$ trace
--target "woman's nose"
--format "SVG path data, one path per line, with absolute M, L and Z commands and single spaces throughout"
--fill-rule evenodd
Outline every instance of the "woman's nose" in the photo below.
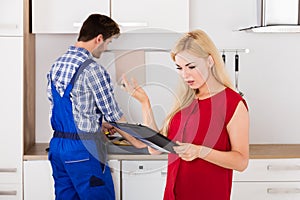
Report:
M 183 78 L 187 78 L 189 75 L 189 73 L 187 69 L 182 69 L 182 76 Z

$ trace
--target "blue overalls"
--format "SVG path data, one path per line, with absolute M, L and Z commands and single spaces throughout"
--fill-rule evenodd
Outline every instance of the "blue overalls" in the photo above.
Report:
M 49 159 L 51 163 L 53 172 L 53 176 L 55 183 L 55 192 L 56 200 L 115 200 L 115 196 L 113 183 L 110 170 L 106 163 L 106 155 L 104 141 L 103 137 L 105 137 L 101 132 L 97 133 L 84 133 L 78 130 L 74 120 L 72 109 L 72 103 L 70 97 L 71 90 L 79 75 L 83 70 L 87 66 L 94 60 L 89 59 L 79 66 L 67 87 L 62 97 L 60 96 L 52 82 L 51 84 L 53 103 L 51 124 L 54 131 L 54 135 L 50 142 Z

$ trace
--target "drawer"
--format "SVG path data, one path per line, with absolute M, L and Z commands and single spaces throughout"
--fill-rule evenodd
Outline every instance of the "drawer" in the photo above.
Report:
M 252 199 L 261 200 L 299 200 L 300 198 L 300 182 L 246 182 L 234 182 L 232 187 L 232 191 L 231 200 L 254 200 Z
M 0 200 L 21 200 L 22 198 L 22 184 L 0 184 Z
M 10 184 L 18 184 L 22 182 L 21 173 L 19 169 L 17 168 L 1 168 L 0 166 L 0 184 L 5 184 L 9 183 Z
M 251 159 L 250 158 L 248 167 L 244 172 L 240 172 L 234 171 L 233 180 L 234 181 L 299 181 L 300 183 L 300 159 Z

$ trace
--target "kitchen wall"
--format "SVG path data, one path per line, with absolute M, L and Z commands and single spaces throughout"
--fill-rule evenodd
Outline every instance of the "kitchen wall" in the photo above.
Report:
M 235 0 L 220 1 L 216 0 L 190 0 L 190 29 L 203 29 L 210 35 L 219 49 L 250 49 L 249 53 L 240 53 L 239 87 L 243 92 L 248 103 L 251 120 L 250 143 L 299 143 L 300 139 L 299 129 L 300 109 L 300 90 L 297 83 L 300 76 L 300 61 L 299 57 L 300 47 L 300 33 L 252 33 L 235 31 L 242 28 L 258 25 L 256 1 L 250 0 L 239 1 Z M 66 51 L 67 47 L 75 42 L 76 35 L 36 35 L 36 113 L 36 142 L 48 142 L 51 136 L 51 129 L 48 122 L 49 105 L 46 94 L 46 74 L 55 58 Z M 137 35 L 124 35 L 112 43 L 110 49 L 132 49 L 146 47 L 170 49 L 179 35 L 178 33 L 159 35 L 153 34 Z M 166 98 L 158 96 L 162 93 L 149 90 L 151 97 L 156 101 L 164 101 L 157 110 L 159 121 L 163 120 L 161 116 L 166 114 L 161 105 L 171 105 Z M 227 59 L 226 66 L 232 78 L 234 78 L 234 53 L 227 53 Z M 114 69 L 112 62 L 114 57 L 112 53 L 106 53 L 98 62 L 105 64 L 110 70 Z M 169 56 L 161 54 L 157 55 L 160 59 L 156 59 L 155 63 L 161 61 L 163 66 L 172 66 Z M 122 91 L 117 94 L 120 101 L 128 102 L 128 98 L 124 101 L 125 96 Z M 133 121 L 140 116 L 132 117 Z M 153 53 L 148 57 L 153 59 Z M 150 59 L 150 63 L 155 62 Z

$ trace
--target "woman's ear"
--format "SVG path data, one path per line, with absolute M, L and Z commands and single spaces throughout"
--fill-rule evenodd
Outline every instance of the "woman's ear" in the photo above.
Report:
M 213 57 L 210 55 L 208 57 L 208 63 L 210 68 L 215 64 L 214 61 Z

